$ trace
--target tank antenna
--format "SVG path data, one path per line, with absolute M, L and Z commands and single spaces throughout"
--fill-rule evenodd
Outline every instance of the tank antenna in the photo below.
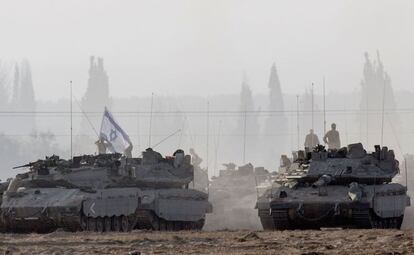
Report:
M 381 148 L 383 145 L 384 129 L 384 119 L 385 103 L 385 80 L 383 83 L 383 90 L 382 97 L 383 95 L 382 102 L 382 113 L 381 118 L 382 116 L 381 123 Z
M 153 103 L 154 93 L 152 93 L 151 96 L 151 100 L 150 113 L 149 128 L 148 143 L 148 147 L 151 148 L 151 141 L 152 123 L 153 107 Z
M 296 95 L 296 101 L 297 107 L 296 105 L 297 110 L 296 108 L 297 125 L 297 150 L 300 150 L 300 135 L 299 118 L 299 95 Z
M 141 150 L 140 146 L 141 148 L 140 132 L 140 118 L 139 105 L 138 103 L 137 110 L 137 138 L 138 154 Z
M 408 191 L 408 178 L 407 163 L 407 158 L 406 160 L 405 156 L 403 156 L 405 165 L 405 184 L 407 185 L 405 185 Z
M 151 147 L 153 148 L 157 147 L 159 145 L 173 136 L 178 133 L 181 132 L 181 129 L 179 129 L 177 130 L 171 134 L 164 138 L 160 141 Z
M 99 138 L 99 135 L 95 127 L 94 126 L 86 113 L 82 108 L 79 102 L 75 96 L 71 97 L 74 99 L 82 113 L 88 122 L 88 123 L 98 138 Z
M 70 150 L 71 160 L 73 157 L 73 119 L 72 102 L 72 81 L 70 81 Z
M 207 114 L 206 133 L 206 165 L 207 173 L 209 170 L 209 135 L 210 117 L 210 112 L 209 101 L 207 101 Z
M 325 76 L 323 76 L 323 113 L 324 129 L 324 136 L 326 133 L 326 101 L 325 84 Z

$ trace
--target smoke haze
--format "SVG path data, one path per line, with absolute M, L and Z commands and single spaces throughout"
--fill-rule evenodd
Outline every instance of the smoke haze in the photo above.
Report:
M 233 162 L 240 165 L 250 162 L 273 171 L 277 170 L 280 155 L 302 147 L 306 135 L 312 127 L 321 140 L 326 129 L 335 121 L 341 135 L 342 145 L 361 141 L 367 150 L 373 150 L 374 144 L 380 144 L 383 126 L 383 144 L 394 150 L 399 161 L 403 162 L 403 155 L 414 154 L 414 118 L 412 61 L 414 57 L 414 37 L 412 33 L 414 1 L 363 1 L 238 1 L 234 0 L 116 1 L 51 1 L 35 1 L 3 1 L 0 10 L 0 125 L 0 159 L 3 163 L 0 178 L 4 180 L 17 174 L 11 168 L 55 153 L 66 158 L 70 155 L 69 81 L 73 81 L 73 151 L 75 155 L 96 153 L 94 129 L 99 129 L 104 107 L 109 107 L 134 144 L 134 156 L 177 131 L 182 130 L 155 148 L 165 155 L 171 155 L 179 146 L 186 151 L 193 147 L 204 159 L 203 167 L 208 169 L 210 176 L 217 175 L 222 163 Z M 323 78 L 326 88 L 326 127 L 324 123 Z M 384 126 L 381 118 L 383 101 L 385 108 Z M 413 167 L 408 167 L 409 176 L 414 176 Z M 408 216 L 412 218 L 413 212 L 409 208 Z M 152 130 L 148 129 L 152 115 Z M 148 143 L 150 133 L 153 143 Z M 411 192 L 414 185 L 408 185 Z

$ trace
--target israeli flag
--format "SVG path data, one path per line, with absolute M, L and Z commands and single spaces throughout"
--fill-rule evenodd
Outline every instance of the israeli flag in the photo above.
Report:
M 115 120 L 113 116 L 105 106 L 105 109 L 101 125 L 100 134 L 100 138 L 107 142 L 107 148 L 110 152 L 115 153 L 124 153 L 125 149 L 132 145 L 129 137 Z

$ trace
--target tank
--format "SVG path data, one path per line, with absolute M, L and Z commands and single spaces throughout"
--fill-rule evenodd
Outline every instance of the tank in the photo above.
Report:
M 148 148 L 140 158 L 127 158 L 117 154 L 87 155 L 76 157 L 70 160 L 63 160 L 56 156 L 52 156 L 21 167 L 29 167 L 29 171 L 18 175 L 11 181 L 2 198 L 0 223 L 5 231 L 12 232 L 48 232 L 60 228 L 75 231 L 80 231 L 84 230 L 101 232 L 112 231 L 129 231 L 133 229 L 172 230 L 200 229 L 203 227 L 206 213 L 212 212 L 212 207 L 208 200 L 208 194 L 195 190 L 189 189 L 188 184 L 193 180 L 193 167 L 190 162 L 192 157 L 184 154 L 183 150 L 177 150 L 172 157 L 162 157 L 160 153 Z
M 258 195 L 259 190 L 271 175 L 269 172 L 262 167 L 254 167 L 251 163 L 237 167 L 234 163 L 222 164 L 226 168 L 219 171 L 219 176 L 212 178 L 209 189 L 209 196 L 214 208 L 214 212 L 208 215 L 205 228 L 207 230 L 220 230 L 224 229 L 237 230 L 241 229 L 260 230 L 261 226 L 260 221 L 254 208 Z
M 410 205 L 410 198 L 407 194 L 407 188 L 399 183 L 392 183 L 393 177 L 399 173 L 399 163 L 395 158 L 394 152 L 386 147 L 375 146 L 375 151 L 370 153 L 366 152 L 361 143 L 356 143 L 338 150 L 326 151 L 323 146 L 319 146 L 309 153 L 299 151 L 288 164 L 285 173 L 280 173 L 278 181 L 280 187 L 268 189 L 265 194 L 259 197 L 256 206 L 264 230 L 313 229 L 325 227 L 362 228 L 400 228 L 402 223 L 406 207 Z

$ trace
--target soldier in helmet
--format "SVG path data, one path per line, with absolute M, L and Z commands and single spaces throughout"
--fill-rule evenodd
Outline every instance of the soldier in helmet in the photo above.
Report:
M 315 134 L 313 129 L 310 129 L 309 135 L 308 133 L 306 136 L 304 146 L 309 149 L 312 150 L 319 144 L 319 140 L 317 135 Z
M 324 142 L 328 145 L 328 149 L 340 149 L 341 145 L 340 141 L 340 137 L 339 133 L 336 129 L 336 125 L 337 124 L 333 123 L 331 125 L 331 130 L 328 131 L 325 135 L 323 139 Z

